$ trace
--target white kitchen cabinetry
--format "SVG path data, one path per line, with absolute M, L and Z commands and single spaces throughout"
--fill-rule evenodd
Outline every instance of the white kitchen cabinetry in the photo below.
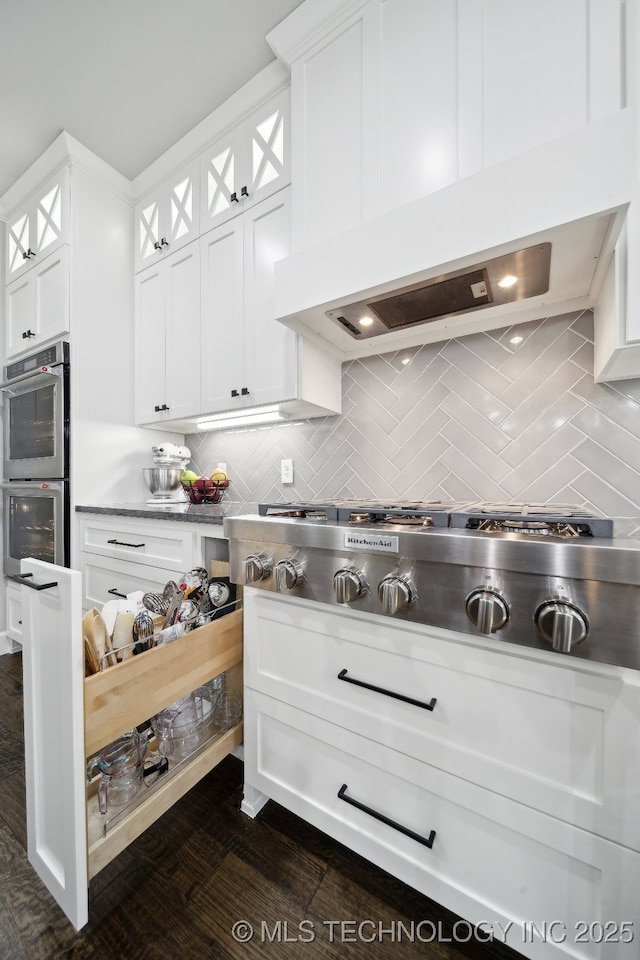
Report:
M 289 88 L 282 90 L 210 146 L 201 156 L 201 233 L 205 232 L 234 216 L 287 185 L 290 179 L 289 160 Z
M 193 161 L 136 204 L 135 219 L 135 268 L 136 272 L 172 253 L 198 237 L 199 233 L 200 193 L 199 169 L 197 161 Z
M 512 923 L 508 944 L 530 958 L 557 956 L 623 958 L 639 956 L 637 945 L 622 941 L 596 945 L 590 937 L 579 940 L 580 924 L 628 924 L 638 913 L 630 886 L 640 881 L 640 831 L 637 814 L 640 791 L 640 686 L 632 671 L 564 663 L 556 656 L 526 657 L 496 650 L 497 642 L 455 641 L 441 631 L 351 614 L 348 618 L 320 605 L 245 589 L 245 812 L 253 815 L 269 796 L 470 922 Z M 562 922 L 567 939 L 557 944 L 526 939 L 523 923 L 554 920 Z
M 88 610 L 95 606 L 98 610 L 110 599 L 122 597 L 135 590 L 156 591 L 168 581 L 196 566 L 202 566 L 203 556 L 200 530 L 187 523 L 95 515 L 82 513 L 79 520 L 81 568 L 83 576 L 83 609 Z
M 242 655 L 242 611 L 235 611 L 164 646 L 158 647 L 85 679 L 82 634 L 81 573 L 35 561 L 23 561 L 22 573 L 31 573 L 40 590 L 22 588 L 26 631 L 30 638 L 24 649 L 25 770 L 27 809 L 27 844 L 29 861 L 77 930 L 88 921 L 88 882 L 242 741 L 242 721 L 205 743 L 188 760 L 173 766 L 118 816 L 100 814 L 97 805 L 97 779 L 86 785 L 87 758 L 94 757 L 103 747 L 210 679 L 226 671 L 228 689 L 233 689 L 240 676 Z
M 63 246 L 46 257 L 35 262 L 30 269 L 6 287 L 6 356 L 9 358 L 69 331 L 70 321 L 70 284 L 69 247 Z
M 6 633 L 10 640 L 16 643 L 22 644 L 24 635 L 23 628 L 23 620 L 21 594 L 21 589 L 19 584 L 13 581 L 7 579 L 6 584 Z
M 7 257 L 6 280 L 7 284 L 29 270 L 63 244 L 69 242 L 70 226 L 70 202 L 69 169 L 65 166 L 43 184 L 7 218 Z
M 200 413 L 200 250 L 196 240 L 135 276 L 135 420 L 138 425 L 157 423 Z
M 274 294 L 273 263 L 288 253 L 290 244 L 289 193 L 288 188 L 208 233 L 201 240 L 202 274 L 202 411 L 209 413 L 292 399 L 296 393 L 296 334 L 274 320 Z
M 445 5 L 437 0 L 352 0 L 348 3 L 331 0 L 322 5 L 310 3 L 307 18 L 302 7 L 267 35 L 272 48 L 291 69 L 292 112 L 293 244 L 294 252 L 329 238 L 364 221 L 561 136 L 621 108 L 620 3 L 616 0 L 569 0 L 561 5 L 549 0 L 531 5 L 500 0 L 460 0 Z
M 311 341 L 305 343 L 275 319 L 274 264 L 290 253 L 290 94 L 286 69 L 275 60 L 148 168 L 134 184 L 147 199 L 156 195 L 153 182 L 168 183 L 167 171 L 184 168 L 186 158 L 195 157 L 199 166 L 200 211 L 198 220 L 201 280 L 197 304 L 191 281 L 196 273 L 181 263 L 184 282 L 177 290 L 180 303 L 173 304 L 159 262 L 136 274 L 136 423 L 147 426 L 160 423 L 167 429 L 183 433 L 193 432 L 199 418 L 278 402 L 285 417 L 315 417 L 341 412 L 341 363 L 333 351 Z M 150 250 L 157 241 L 156 231 L 142 227 L 137 238 Z M 162 267 L 175 255 L 167 245 Z
M 49 179 L 9 217 L 7 226 L 6 315 L 5 354 L 7 359 L 70 331 L 70 267 L 69 263 L 70 205 L 70 170 L 66 165 L 54 177 Z

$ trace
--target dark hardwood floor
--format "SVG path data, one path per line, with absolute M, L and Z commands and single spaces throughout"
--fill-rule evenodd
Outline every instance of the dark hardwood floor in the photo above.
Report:
M 350 851 L 271 801 L 254 821 L 241 813 L 242 762 L 230 756 L 90 883 L 89 924 L 79 933 L 75 931 L 28 863 L 26 852 L 22 710 L 21 654 L 0 656 L 0 960 L 251 960 L 260 956 L 318 959 L 338 957 L 446 960 L 517 960 L 518 955 L 498 942 L 463 941 L 468 930 L 459 926 L 454 935 L 455 916 Z M 255 935 L 245 943 L 234 939 L 233 927 L 243 920 L 251 924 Z

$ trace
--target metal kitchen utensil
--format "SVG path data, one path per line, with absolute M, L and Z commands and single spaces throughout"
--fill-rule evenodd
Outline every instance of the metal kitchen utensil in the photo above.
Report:
M 165 613 L 168 606 L 172 599 L 179 590 L 178 584 L 174 580 L 170 580 L 165 584 L 162 596 L 165 603 Z
M 194 625 L 197 619 L 199 612 L 199 608 L 197 604 L 191 600 L 183 600 L 178 608 L 177 620 L 190 626 Z
M 132 634 L 134 645 L 134 654 L 138 654 L 151 648 L 154 644 L 154 623 L 148 610 L 141 610 L 135 617 L 132 629 Z
M 168 607 L 163 624 L 163 629 L 172 626 L 177 622 L 180 607 L 184 595 L 182 590 L 178 589 L 176 593 L 173 596 Z
M 142 596 L 142 602 L 145 608 L 153 613 L 160 614 L 166 614 L 168 607 L 169 599 L 157 593 L 147 592 Z

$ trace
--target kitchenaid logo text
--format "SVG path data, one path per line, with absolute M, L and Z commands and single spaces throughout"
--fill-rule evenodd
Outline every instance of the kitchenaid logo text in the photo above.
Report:
M 398 553 L 399 547 L 399 537 L 380 535 L 370 535 L 362 533 L 355 533 L 345 532 L 344 537 L 344 546 L 353 549 L 370 549 Z

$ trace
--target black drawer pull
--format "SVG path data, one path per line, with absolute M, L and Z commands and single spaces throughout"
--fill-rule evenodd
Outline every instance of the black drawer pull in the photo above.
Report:
M 108 594 L 116 596 L 120 598 L 127 599 L 127 596 L 118 591 L 116 588 L 114 588 L 107 590 Z
M 427 703 L 387 689 L 361 681 L 352 678 L 347 676 L 347 669 L 345 668 L 337 675 L 337 679 L 359 686 L 398 700 L 412 704 L 430 711 L 433 711 L 438 698 L 433 698 Z
M 435 840 L 436 830 L 431 830 L 427 838 L 399 824 L 391 819 L 356 800 L 350 797 L 346 796 L 347 784 L 343 784 L 338 793 L 338 798 L 355 807 L 391 827 L 431 849 Z
M 12 576 L 9 578 L 38 591 L 48 589 L 57 586 L 58 582 L 56 581 L 40 584 L 34 582 L 28 579 L 32 577 L 33 573 L 26 573 Z
M 120 541 L 116 539 L 110 539 L 106 542 L 109 544 L 119 545 L 127 547 L 136 548 L 141 548 L 145 546 L 145 543 L 131 543 Z

